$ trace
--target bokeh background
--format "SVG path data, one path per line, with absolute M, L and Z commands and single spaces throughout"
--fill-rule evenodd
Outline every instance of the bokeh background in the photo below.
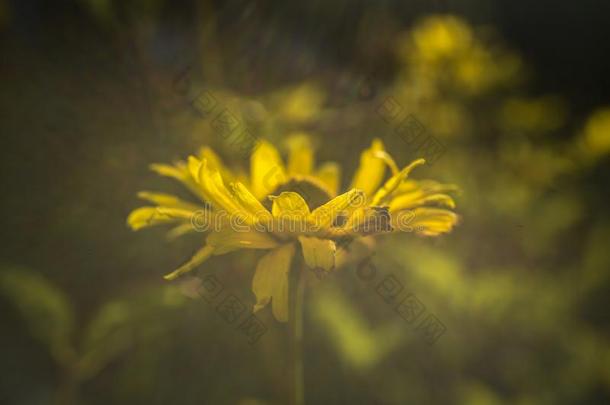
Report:
M 610 404 L 610 218 L 608 213 L 610 153 L 610 6 L 599 1 L 417 0 L 283 2 L 272 0 L 249 1 L 89 0 L 57 1 L 0 0 L 1 205 L 0 282 L 0 402 L 4 404 L 285 404 L 288 396 L 286 325 L 275 322 L 266 310 L 260 315 L 268 331 L 254 344 L 205 300 L 192 298 L 190 279 L 168 284 L 160 277 L 184 261 L 202 243 L 198 234 L 168 243 L 162 228 L 133 233 L 124 225 L 128 212 L 141 204 L 134 194 L 141 189 L 183 192 L 179 186 L 148 171 L 148 164 L 182 159 L 203 145 L 211 145 L 232 165 L 247 166 L 247 159 L 187 102 L 202 91 L 208 91 L 256 134 L 282 148 L 287 135 L 303 130 L 314 138 L 319 161 L 336 160 L 344 167 L 343 185 L 347 187 L 361 150 L 380 136 L 401 166 L 420 153 L 395 130 L 406 115 L 414 117 L 445 150 L 434 162 L 413 175 L 461 185 L 457 200 L 461 223 L 451 234 L 434 239 L 406 235 L 381 240 L 370 264 L 379 271 L 376 279 L 362 279 L 355 265 L 326 278 L 307 294 L 305 325 L 305 391 L 308 404 Z M 406 323 L 377 293 L 378 282 L 392 274 L 444 325 L 444 332 L 432 345 L 414 325 Z M 199 274 L 214 273 L 225 289 L 247 305 L 255 303 L 250 285 L 257 253 L 238 253 L 212 259 Z M 379 111 L 390 99 L 401 113 L 388 119 Z

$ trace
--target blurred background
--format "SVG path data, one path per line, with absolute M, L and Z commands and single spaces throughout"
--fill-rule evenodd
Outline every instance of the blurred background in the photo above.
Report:
M 141 204 L 135 194 L 140 189 L 184 193 L 178 184 L 149 172 L 148 164 L 183 159 L 203 145 L 210 145 L 231 165 L 247 167 L 247 160 L 231 139 L 221 136 L 193 100 L 204 91 L 255 134 L 284 149 L 287 134 L 304 131 L 313 137 L 319 161 L 336 160 L 343 166 L 343 188 L 348 186 L 362 149 L 379 136 L 401 166 L 424 152 L 401 129 L 406 116 L 418 123 L 419 133 L 442 147 L 429 164 L 413 175 L 461 185 L 456 207 L 462 221 L 452 234 L 432 239 L 408 234 L 380 240 L 377 253 L 367 265 L 375 277 L 362 277 L 362 266 L 352 266 L 329 276 L 308 292 L 305 319 L 305 397 L 308 404 L 610 404 L 610 216 L 608 212 L 610 153 L 610 5 L 596 0 L 574 2 L 497 0 L 261 1 L 74 0 L 70 1 L 0 0 L 1 114 L 2 242 L 0 246 L 0 402 L 4 404 L 285 404 L 288 396 L 286 325 L 275 322 L 268 310 L 261 313 L 265 333 L 255 340 L 217 310 L 217 303 L 192 296 L 192 278 L 169 284 L 161 277 L 183 262 L 202 242 L 197 234 L 168 243 L 161 227 L 133 234 L 125 225 L 126 214 Z M 223 295 L 232 294 L 248 307 L 255 303 L 250 288 L 257 253 L 238 253 L 212 259 L 203 267 L 221 283 Z M 392 275 L 442 327 L 432 340 L 415 323 L 406 321 L 378 292 L 378 285 Z

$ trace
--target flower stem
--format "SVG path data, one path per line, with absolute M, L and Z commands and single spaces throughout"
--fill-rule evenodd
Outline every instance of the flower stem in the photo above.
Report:
M 303 319 L 304 303 L 305 281 L 304 268 L 295 264 L 292 270 L 293 278 L 291 285 L 291 300 L 292 302 L 290 314 L 290 353 L 292 377 L 292 389 L 290 401 L 291 405 L 304 405 L 304 384 L 303 361 Z

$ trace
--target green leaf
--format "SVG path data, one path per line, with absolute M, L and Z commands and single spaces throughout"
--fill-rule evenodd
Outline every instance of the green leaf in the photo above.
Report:
M 170 328 L 172 320 L 176 318 L 169 315 L 172 310 L 180 308 L 187 300 L 178 287 L 173 285 L 171 286 L 157 287 L 146 290 L 126 299 L 116 299 L 105 303 L 85 329 L 81 349 L 81 355 L 78 366 L 79 378 L 85 379 L 95 376 L 111 361 L 130 349 L 141 340 L 155 338 Z
M 48 347 L 52 356 L 61 364 L 67 365 L 72 359 L 74 351 L 71 340 L 74 327 L 74 316 L 73 309 L 63 292 L 53 285 L 40 274 L 30 270 L 4 267 L 0 272 L 0 293 L 6 297 L 18 310 L 34 336 Z

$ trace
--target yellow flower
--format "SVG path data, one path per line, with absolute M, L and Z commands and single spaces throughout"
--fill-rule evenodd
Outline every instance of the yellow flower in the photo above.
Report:
M 257 264 L 252 287 L 257 301 L 253 311 L 257 311 L 271 303 L 274 317 L 282 322 L 288 319 L 288 281 L 292 262 L 299 249 L 307 267 L 313 270 L 328 272 L 338 267 L 346 254 L 346 244 L 355 241 L 365 242 L 372 235 L 404 231 L 431 236 L 449 232 L 457 221 L 457 215 L 451 211 L 456 205 L 447 192 L 455 191 L 455 186 L 429 181 L 416 181 L 408 179 L 411 170 L 425 162 L 421 158 L 400 170 L 378 138 L 361 154 L 360 165 L 347 192 L 336 196 L 340 181 L 340 167 L 334 163 L 326 163 L 315 169 L 313 152 L 307 136 L 299 134 L 288 139 L 289 156 L 287 166 L 283 162 L 277 149 L 267 141 L 260 142 L 251 157 L 249 179 L 228 169 L 210 148 L 202 148 L 199 154 L 172 165 L 155 164 L 150 167 L 159 174 L 179 180 L 200 199 L 201 203 L 191 203 L 167 194 L 144 192 L 139 193 L 140 197 L 154 204 L 136 209 L 128 216 L 127 223 L 134 230 L 158 224 L 174 224 L 169 236 L 175 237 L 194 230 L 207 233 L 204 246 L 187 262 L 164 278 L 171 280 L 190 271 L 211 257 L 242 249 L 258 249 L 267 251 Z M 388 166 L 392 174 L 384 181 Z
M 593 112 L 588 118 L 584 129 L 580 139 L 581 141 L 581 148 L 588 157 L 598 158 L 610 152 L 610 107 L 604 107 Z

